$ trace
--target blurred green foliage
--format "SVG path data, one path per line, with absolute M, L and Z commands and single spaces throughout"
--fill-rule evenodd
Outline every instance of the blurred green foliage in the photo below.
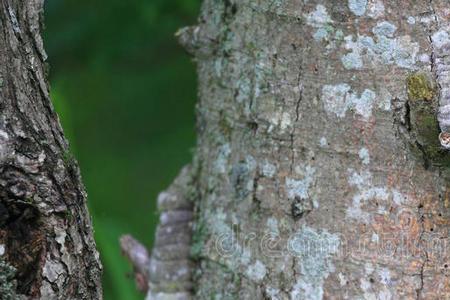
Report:
M 189 162 L 191 158 L 190 149 L 195 145 L 194 128 L 194 106 L 196 99 L 196 77 L 193 63 L 177 44 L 173 34 L 182 26 L 194 24 L 199 8 L 199 0 L 46 0 L 46 29 L 44 33 L 46 49 L 49 55 L 51 94 L 73 152 L 80 164 L 83 179 L 88 191 L 90 212 L 93 218 L 96 239 L 104 268 L 103 282 L 105 299 L 144 299 L 136 290 L 133 279 L 126 275 L 132 270 L 119 251 L 118 238 L 122 233 L 131 233 L 150 248 L 157 219 L 155 200 L 158 193 L 169 185 L 181 166 Z

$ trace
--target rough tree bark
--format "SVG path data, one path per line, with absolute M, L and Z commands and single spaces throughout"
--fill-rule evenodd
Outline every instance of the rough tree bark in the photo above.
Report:
M 86 194 L 80 179 L 77 163 L 72 159 L 57 116 L 50 101 L 48 87 L 46 80 L 46 57 L 40 33 L 42 26 L 43 0 L 2 0 L 0 4 L 0 268 L 0 299 L 101 299 L 101 267 L 93 238 L 91 222 L 86 207 Z
M 415 1 L 353 0 L 343 1 L 309 0 L 204 0 L 198 25 L 180 30 L 179 40 L 197 61 L 199 78 L 198 143 L 190 172 L 179 175 L 188 177 L 184 196 L 168 192 L 161 194 L 160 203 L 179 197 L 193 200 L 195 216 L 191 248 L 192 277 L 179 280 L 175 271 L 180 257 L 166 259 L 158 254 L 168 233 L 179 231 L 163 222 L 157 234 L 157 243 L 150 262 L 150 291 L 147 299 L 183 298 L 188 288 L 194 299 L 445 299 L 450 297 L 448 238 L 450 225 L 449 154 L 439 145 L 439 130 L 447 130 L 445 117 L 448 98 L 450 7 L 445 0 Z M 171 243 L 183 245 L 187 242 L 174 237 Z

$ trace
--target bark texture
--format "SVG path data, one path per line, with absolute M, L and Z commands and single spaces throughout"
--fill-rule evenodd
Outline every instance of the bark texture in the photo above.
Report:
M 46 57 L 40 32 L 42 27 L 43 7 L 43 0 L 5 0 L 0 2 L 0 291 L 2 299 L 101 299 L 101 267 L 93 238 L 93 231 L 86 205 L 86 194 L 81 181 L 77 164 L 71 156 L 58 119 L 50 101 L 48 86 L 46 79 Z
M 193 270 L 193 299 L 445 299 L 450 297 L 448 238 L 450 225 L 448 159 L 450 154 L 440 147 L 437 114 L 440 110 L 440 124 L 444 128 L 447 99 L 450 6 L 444 0 L 416 1 L 351 0 L 346 1 L 302 0 L 260 0 L 256 1 L 204 0 L 198 25 L 180 30 L 178 39 L 196 59 L 199 75 L 198 144 L 193 165 L 195 220 L 190 257 L 197 263 Z

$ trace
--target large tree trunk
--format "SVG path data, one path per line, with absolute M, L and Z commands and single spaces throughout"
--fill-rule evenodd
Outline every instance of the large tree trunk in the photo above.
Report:
M 46 81 L 45 54 L 40 33 L 43 10 L 43 0 L 2 0 L 0 4 L 0 189 L 0 299 L 101 299 L 101 285 L 100 280 L 101 268 L 92 233 L 92 226 L 86 207 L 86 194 L 80 179 L 78 166 L 71 156 L 60 125 L 49 98 L 48 86 Z
M 445 0 L 418 1 L 351 0 L 346 1 L 204 0 L 198 25 L 179 31 L 180 42 L 197 58 L 199 76 L 198 143 L 192 168 L 185 193 L 194 200 L 195 212 L 191 258 L 195 264 L 190 285 L 173 275 L 178 257 L 164 260 L 159 254 L 167 233 L 167 222 L 161 225 L 150 265 L 150 299 L 177 295 L 181 297 L 190 287 L 195 299 L 446 299 L 450 297 L 448 238 L 450 225 L 448 171 L 450 154 L 441 148 L 438 137 L 440 131 L 437 116 L 439 110 L 441 130 L 446 130 L 445 107 L 448 96 L 449 26 L 450 7 Z M 160 197 L 162 203 L 172 195 L 169 191 Z M 182 246 L 187 241 L 173 238 Z

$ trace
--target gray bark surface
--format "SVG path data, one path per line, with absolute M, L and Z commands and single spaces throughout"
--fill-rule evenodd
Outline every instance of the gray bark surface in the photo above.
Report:
M 198 25 L 180 30 L 177 35 L 185 48 L 194 56 L 198 66 L 199 85 L 198 122 L 198 144 L 192 166 L 195 214 L 190 258 L 196 263 L 192 273 L 193 299 L 446 299 L 450 297 L 448 238 L 449 232 L 448 153 L 439 147 L 439 126 L 436 115 L 439 110 L 441 129 L 445 124 L 447 98 L 450 8 L 447 1 L 408 1 L 352 0 L 347 1 L 299 0 L 218 1 L 204 0 Z M 166 270 L 162 267 L 150 271 L 156 273 Z
M 57 116 L 51 104 L 46 76 L 46 57 L 40 32 L 42 27 L 43 7 L 43 0 L 5 0 L 0 2 L 0 287 L 1 299 L 101 299 L 101 267 L 93 236 L 92 224 L 87 211 L 85 190 L 81 182 L 77 163 L 71 156 Z

